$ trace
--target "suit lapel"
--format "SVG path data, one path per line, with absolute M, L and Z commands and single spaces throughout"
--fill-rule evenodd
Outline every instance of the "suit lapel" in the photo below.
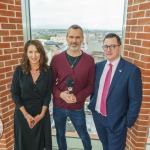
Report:
M 109 91 L 108 96 L 109 97 L 116 83 L 123 72 L 124 70 L 123 65 L 124 67 L 124 62 L 126 62 L 122 59 L 124 58 L 121 58 L 119 63 L 117 67 L 114 75 L 111 83 Z

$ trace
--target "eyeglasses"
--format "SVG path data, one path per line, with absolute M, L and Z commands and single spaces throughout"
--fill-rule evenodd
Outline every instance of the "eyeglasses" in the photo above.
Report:
M 104 51 L 108 50 L 109 47 L 110 50 L 114 50 L 116 47 L 117 46 L 121 46 L 119 45 L 113 45 L 107 46 L 109 45 L 106 45 L 102 46 L 103 50 L 106 50 Z

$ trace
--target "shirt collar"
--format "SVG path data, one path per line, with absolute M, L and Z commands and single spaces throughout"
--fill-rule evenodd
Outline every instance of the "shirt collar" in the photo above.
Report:
M 111 63 L 114 67 L 118 67 L 117 66 L 121 58 L 120 56 L 119 58 L 112 62 L 109 62 L 107 59 L 106 66 L 107 66 Z

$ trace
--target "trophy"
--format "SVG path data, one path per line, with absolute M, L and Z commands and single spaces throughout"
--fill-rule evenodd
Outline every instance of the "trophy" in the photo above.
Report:
M 68 78 L 67 77 L 66 84 L 68 88 L 69 94 L 72 94 L 73 92 L 73 88 L 74 82 L 72 78 Z

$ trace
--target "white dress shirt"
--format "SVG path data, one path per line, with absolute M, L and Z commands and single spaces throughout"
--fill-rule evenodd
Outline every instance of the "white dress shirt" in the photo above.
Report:
M 107 60 L 106 64 L 105 64 L 103 72 L 100 79 L 98 93 L 96 105 L 95 110 L 99 113 L 101 113 L 100 110 L 101 99 L 104 85 L 105 80 L 107 72 L 108 72 L 109 68 L 109 66 L 110 62 Z M 120 60 L 120 56 L 119 58 L 110 64 L 114 65 L 112 67 L 111 79 L 110 83 L 110 85 L 112 80 L 117 67 Z

